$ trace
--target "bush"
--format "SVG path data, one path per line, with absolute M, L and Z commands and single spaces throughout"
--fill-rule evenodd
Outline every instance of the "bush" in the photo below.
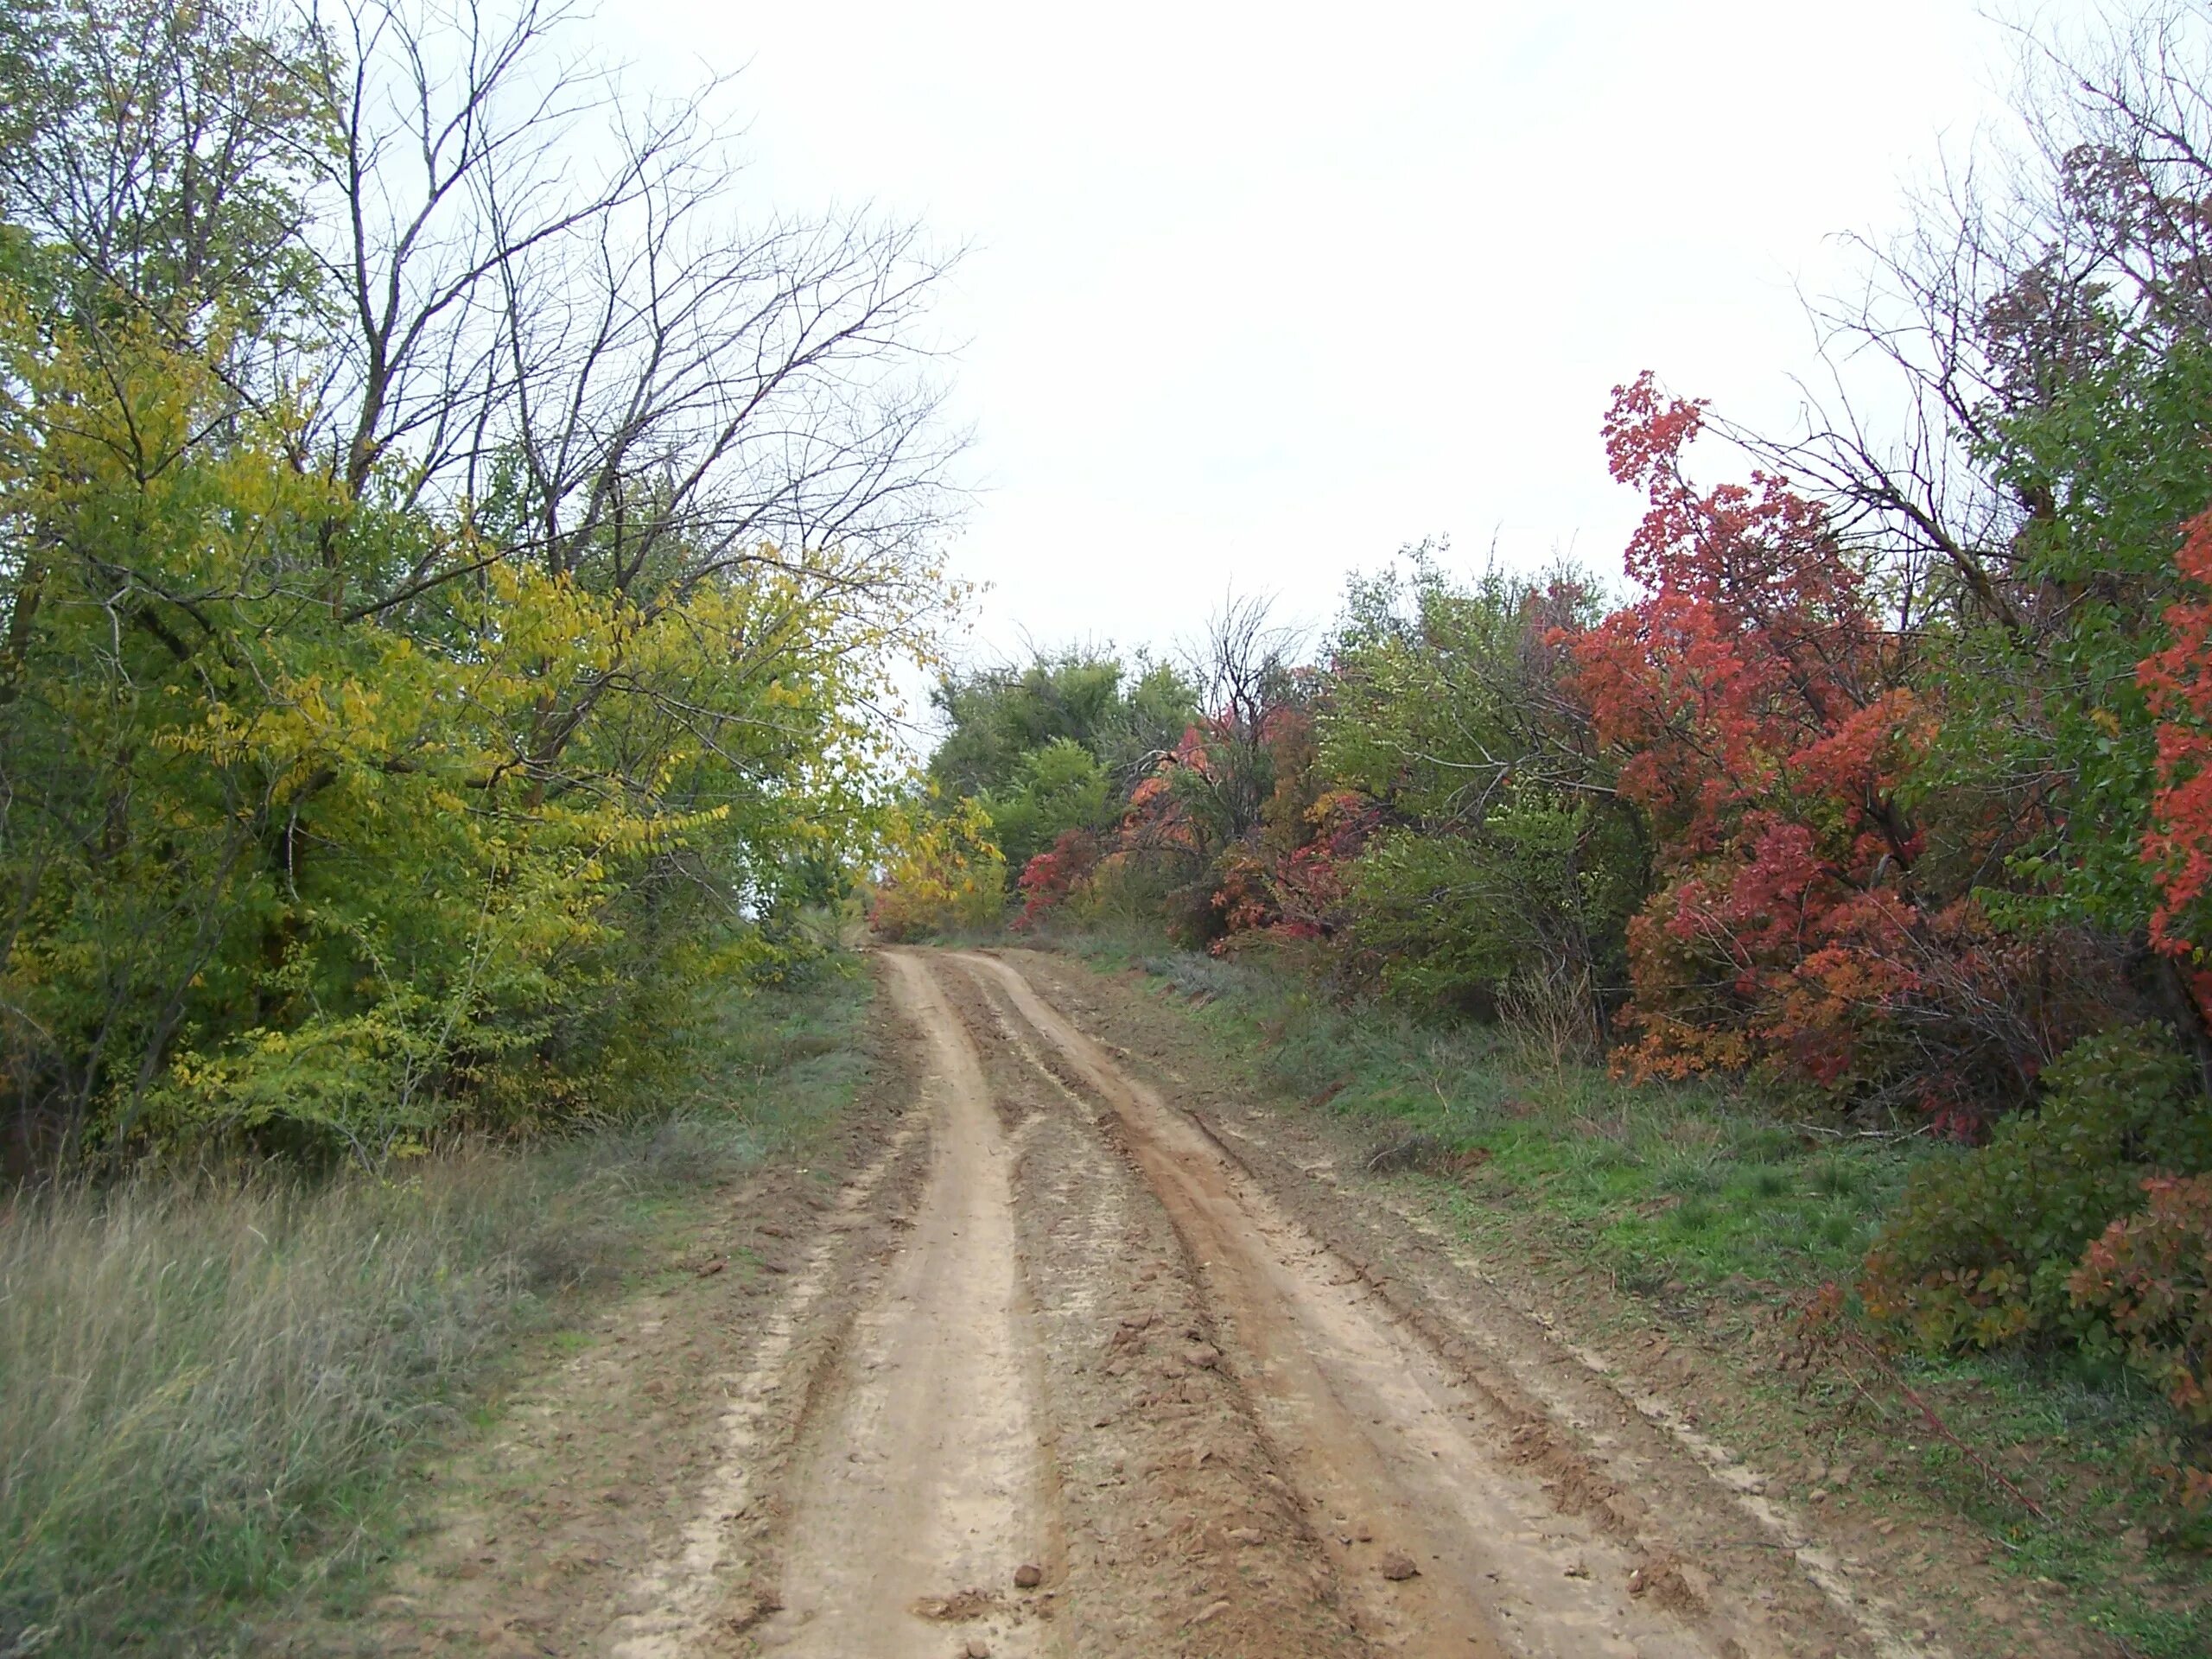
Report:
M 1351 867 L 1350 891 L 1352 941 L 1376 963 L 1383 988 L 1415 1007 L 1489 1014 L 1516 984 L 1575 985 L 1585 992 L 1579 1020 L 1598 1020 L 1597 985 L 1620 982 L 1625 971 L 1620 944 L 1628 918 L 1641 898 L 1637 849 L 1624 817 L 1529 790 L 1491 810 L 1479 831 L 1462 834 L 1401 830 L 1376 838 Z
M 1023 906 L 1013 925 L 1017 930 L 1029 931 L 1064 906 L 1096 867 L 1099 858 L 1099 848 L 1094 836 L 1082 830 L 1063 830 L 1048 851 L 1038 853 L 1025 864 L 1016 885 L 1023 898 Z
M 964 799 L 941 818 L 918 804 L 892 835 L 893 851 L 885 877 L 869 908 L 869 925 L 877 937 L 892 943 L 909 942 L 945 932 L 991 927 L 1003 916 L 1006 891 L 1006 861 L 993 838 L 989 819 L 976 800 Z
M 2091 1347 L 2120 1355 L 2158 1389 L 2197 1430 L 2195 1465 L 2180 1471 L 2186 1499 L 2193 1509 L 2212 1508 L 2212 1470 L 2204 1466 L 2206 1442 L 2212 1440 L 2212 1178 L 2153 1177 L 2141 1184 L 2149 1201 L 2140 1214 L 2113 1221 L 2090 1247 L 2068 1283 L 2075 1303 L 2094 1318 L 2086 1339 Z
M 1986 1147 L 1918 1171 L 1867 1258 L 1860 1289 L 1872 1318 L 1904 1329 L 1928 1349 L 1986 1347 L 2062 1329 L 2075 1318 L 2067 1282 L 2088 1242 L 2142 1207 L 2146 1177 L 2212 1171 L 2212 1106 L 2198 1090 L 2189 1062 L 2158 1027 L 2135 1026 L 2078 1042 L 2047 1070 L 2042 1109 L 2000 1121 Z

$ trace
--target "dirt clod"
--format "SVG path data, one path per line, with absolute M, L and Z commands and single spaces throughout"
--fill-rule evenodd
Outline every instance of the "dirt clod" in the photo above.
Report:
M 912 1610 L 916 1616 L 933 1622 L 958 1623 L 981 1618 L 993 1610 L 997 1599 L 992 1593 L 969 1587 L 946 1597 L 925 1599 L 914 1604 Z
M 1017 1567 L 1014 1574 L 1014 1582 L 1017 1588 L 1027 1590 L 1037 1588 L 1042 1582 L 1043 1573 L 1040 1567 L 1033 1563 L 1024 1563 Z
M 1420 1569 L 1410 1556 L 1401 1551 L 1393 1550 L 1384 1554 L 1380 1561 L 1378 1569 L 1384 1580 L 1400 1583 L 1420 1576 Z

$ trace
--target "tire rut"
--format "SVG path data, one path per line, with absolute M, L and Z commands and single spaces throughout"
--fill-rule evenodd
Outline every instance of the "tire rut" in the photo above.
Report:
M 1710 1613 L 1677 1615 L 1637 1597 L 1638 1560 L 1595 1525 L 1561 1512 L 1536 1475 L 1516 1462 L 1510 1423 L 1373 1295 L 1357 1270 L 1304 1232 L 1201 1128 L 1124 1073 L 1104 1050 L 1044 1000 L 1016 968 L 997 958 L 963 953 L 956 960 L 989 981 L 1081 1089 L 1104 1102 L 1125 1144 L 1198 1263 L 1201 1283 L 1225 1333 L 1229 1357 L 1329 1554 L 1359 1630 L 1379 1649 L 1413 1655 L 1618 1655 L 1662 1659 L 1746 1652 L 1724 1619 Z
M 1039 1314 L 1046 1412 L 1058 1452 L 1066 1548 L 1055 1630 L 1070 1659 L 1187 1654 L 1211 1659 L 1351 1659 L 1373 1651 L 1348 1618 L 1335 1569 L 1281 1473 L 1281 1462 L 1236 1377 L 1217 1362 L 1220 1335 L 1201 1289 L 1201 1272 L 1125 1147 L 1114 1116 L 1063 1077 L 990 980 L 962 966 L 942 976 L 981 1052 L 1001 1112 L 1020 1122 L 1014 1198 L 1023 1264 Z
M 1052 1651 L 1032 1600 L 1002 1596 L 1023 1563 L 1045 1567 L 1052 1553 L 1052 1479 L 1034 1400 L 1036 1351 L 1016 1255 L 1008 1145 L 972 1045 L 930 969 L 911 953 L 887 953 L 893 998 L 928 1045 L 922 1100 L 932 1133 L 931 1166 L 911 1228 L 880 1291 L 855 1320 L 834 1395 L 818 1413 L 793 1485 L 791 1518 L 783 1548 L 780 1605 L 752 1633 L 760 1649 L 829 1659 L 895 1659 L 950 1652 L 947 1620 L 963 1622 L 989 1652 L 1016 1659 Z

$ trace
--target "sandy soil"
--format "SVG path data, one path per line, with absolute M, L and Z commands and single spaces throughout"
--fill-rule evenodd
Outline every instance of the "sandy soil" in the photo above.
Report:
M 1100 995 L 1096 978 L 1035 957 L 899 950 L 882 957 L 900 1058 L 834 1167 L 795 1191 L 747 1191 L 726 1225 L 757 1243 L 760 1270 L 637 1300 L 612 1313 L 600 1340 L 513 1413 L 516 1430 L 455 1478 L 439 1529 L 383 1606 L 351 1632 L 358 1651 L 953 1659 L 953 1656 L 1809 1656 L 1941 1654 L 1944 1649 L 1758 1486 L 1663 1398 L 1532 1324 L 1407 1217 L 1351 1218 L 1331 1172 L 1259 1111 L 1191 1110 L 1173 1068 L 1146 1068 L 1118 1044 L 1143 1013 Z

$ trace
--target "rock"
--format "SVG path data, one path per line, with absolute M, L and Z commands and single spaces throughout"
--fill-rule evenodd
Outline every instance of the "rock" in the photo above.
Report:
M 1259 1545 L 1264 1541 L 1265 1535 L 1260 1529 L 1248 1527 L 1230 1528 L 1225 1535 L 1229 1541 L 1238 1545 L 1248 1547 Z
M 1199 1369 L 1211 1369 L 1217 1365 L 1221 1357 L 1218 1351 L 1210 1344 L 1197 1341 L 1186 1348 L 1183 1356 L 1186 1363 Z
M 968 1637 L 963 1650 L 967 1659 L 989 1659 L 990 1649 L 987 1641 L 980 1636 Z
M 1379 1571 L 1386 1580 L 1395 1582 L 1405 1581 L 1419 1575 L 1420 1569 L 1411 1558 L 1402 1551 L 1391 1551 L 1383 1555 L 1379 1564 Z
M 1014 1574 L 1014 1582 L 1017 1588 L 1027 1590 L 1037 1588 L 1041 1583 L 1043 1577 L 1041 1567 L 1033 1563 L 1024 1563 L 1017 1567 Z

